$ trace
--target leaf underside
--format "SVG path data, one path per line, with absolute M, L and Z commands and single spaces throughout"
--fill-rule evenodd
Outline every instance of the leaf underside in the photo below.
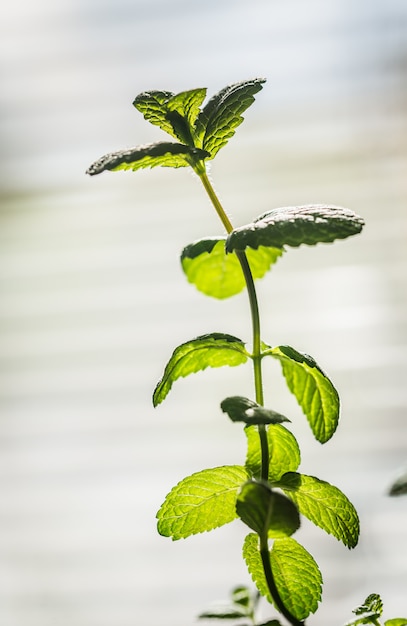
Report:
M 202 151 L 180 143 L 164 142 L 158 142 L 130 149 L 122 150 L 107 154 L 102 157 L 95 162 L 88 168 L 87 173 L 93 176 L 107 170 L 130 170 L 134 171 L 144 168 L 150 168 L 158 166 L 172 167 L 176 168 L 189 166 L 200 159 L 205 158 L 206 153 Z
M 317 364 L 313 358 L 288 346 L 281 346 L 267 349 L 262 354 L 271 356 L 279 360 L 289 389 L 296 398 L 308 421 L 315 438 L 322 443 L 326 443 L 333 435 L 338 425 L 340 409 L 340 403 L 339 396 L 333 384 Z
M 354 548 L 358 542 L 360 528 L 358 515 L 354 507 L 347 497 L 336 487 L 315 477 L 292 472 L 288 472 L 274 485 L 280 487 L 294 502 L 302 515 L 329 534 L 333 536 L 349 548 Z
M 285 422 L 289 422 L 290 420 L 281 414 L 269 409 L 267 409 L 255 402 L 245 397 L 239 396 L 235 396 L 227 398 L 221 402 L 221 408 L 223 412 L 227 413 L 230 419 L 234 422 L 242 422 L 248 424 L 253 424 L 257 425 L 262 424 L 275 424 Z
M 291 538 L 275 539 L 270 555 L 270 561 L 277 589 L 286 607 L 297 620 L 302 620 L 316 611 L 321 598 L 322 584 L 322 577 L 314 558 L 297 542 Z M 267 598 L 269 602 L 273 603 L 265 577 L 258 544 L 258 536 L 252 533 L 246 537 L 243 548 L 243 556 L 253 580 L 262 595 Z
M 226 246 L 228 253 L 237 250 L 243 251 L 248 247 L 256 249 L 261 245 L 280 248 L 286 245 L 296 247 L 302 244 L 314 245 L 320 242 L 328 243 L 338 239 L 343 239 L 361 232 L 364 223 L 363 219 L 352 211 L 342 207 L 318 204 L 292 207 L 282 207 L 263 214 L 247 225 L 236 229 L 228 236 Z
M 197 289 L 206 295 L 219 299 L 225 299 L 241 292 L 246 284 L 239 260 L 235 254 L 227 254 L 225 248 L 226 236 L 201 239 L 185 247 L 181 255 L 181 264 L 184 272 L 189 282 L 195 285 Z M 254 280 L 262 278 L 283 253 L 283 249 L 275 248 L 266 248 L 261 246 L 256 250 L 248 249 L 246 254 Z
M 236 510 L 239 516 L 245 524 L 260 535 L 265 533 L 271 538 L 279 538 L 291 535 L 298 530 L 300 523 L 299 513 L 296 507 L 290 499 L 261 482 L 253 481 L 249 481 L 243 485 L 237 497 Z
M 168 394 L 174 382 L 178 379 L 203 370 L 209 367 L 215 368 L 227 365 L 232 367 L 245 363 L 249 357 L 245 349 L 244 344 L 240 339 L 230 335 L 219 333 L 212 333 L 200 336 L 177 347 L 171 357 L 165 368 L 163 376 L 156 387 L 153 396 L 153 405 L 156 406 L 162 402 Z
M 236 499 L 238 491 L 242 484 L 246 482 L 248 476 L 244 467 L 236 465 L 207 469 L 196 473 L 184 479 L 170 491 L 157 514 L 158 524 L 158 530 L 161 535 L 171 537 L 175 540 L 211 530 L 233 521 L 237 517 L 236 508 Z

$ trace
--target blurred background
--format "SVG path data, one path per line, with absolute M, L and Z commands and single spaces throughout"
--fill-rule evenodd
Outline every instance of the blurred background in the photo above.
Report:
M 228 332 L 250 342 L 250 319 L 245 293 L 222 303 L 202 297 L 183 277 L 178 259 L 183 246 L 197 238 L 223 232 L 201 187 L 187 170 L 107 173 L 91 179 L 84 174 L 89 164 L 106 152 L 165 138 L 131 106 L 135 95 L 147 89 L 183 90 L 207 85 L 209 95 L 236 81 L 263 75 L 268 80 L 232 141 L 219 154 L 211 169 L 212 180 L 235 225 L 243 225 L 262 212 L 280 206 L 320 202 L 347 206 L 366 218 L 362 235 L 332 245 L 290 251 L 258 285 L 264 340 L 273 345 L 287 343 L 314 356 L 334 381 L 342 397 L 342 418 L 336 437 L 324 447 L 315 442 L 298 407 L 283 384 L 278 365 L 266 365 L 266 400 L 274 409 L 289 414 L 303 450 L 301 470 L 334 483 L 348 495 L 361 515 L 362 533 L 359 546 L 352 552 L 305 521 L 298 536 L 320 565 L 325 580 L 323 604 L 309 625 L 343 624 L 369 593 L 382 593 L 387 618 L 407 614 L 407 497 L 388 498 L 388 486 L 406 468 L 407 416 L 407 175 L 407 3 L 403 0 L 250 0 L 208 0 L 204 3 L 177 0 L 15 0 L 0 7 L 1 88 L 0 151 L 1 202 L 0 219 L 0 447 L 0 623 L 9 626 L 188 626 L 214 601 L 225 599 L 234 584 L 251 584 L 240 554 L 245 531 L 238 521 L 215 532 L 174 543 L 157 535 L 154 516 L 167 492 L 180 478 L 206 467 L 243 462 L 246 446 L 240 426 L 228 422 L 218 405 L 226 395 L 252 395 L 251 368 L 211 370 L 177 382 L 165 403 L 153 411 L 150 396 L 175 345 L 200 334 L 213 331 Z M 264 619 L 275 611 L 264 605 Z

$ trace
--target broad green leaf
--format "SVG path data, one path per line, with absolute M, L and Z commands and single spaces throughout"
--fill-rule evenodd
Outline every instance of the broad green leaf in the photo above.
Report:
M 145 119 L 154 125 L 159 126 L 164 131 L 177 138 L 171 123 L 167 117 L 168 110 L 167 101 L 175 95 L 174 93 L 167 91 L 158 91 L 154 90 L 145 92 L 138 94 L 132 104 L 136 109 L 142 113 Z
M 237 366 L 246 362 L 248 358 L 248 354 L 241 340 L 233 336 L 220 333 L 212 333 L 203 335 L 180 345 L 174 351 L 165 368 L 163 376 L 156 387 L 153 396 L 153 405 L 156 406 L 162 402 L 169 392 L 175 380 L 203 370 L 208 367 Z
M 197 289 L 206 295 L 220 299 L 224 299 L 235 295 L 242 291 L 246 284 L 239 260 L 235 254 L 227 254 L 225 250 L 226 236 L 201 239 L 185 247 L 181 255 L 181 264 L 189 282 L 195 285 Z M 247 257 L 254 279 L 261 279 L 283 253 L 283 249 L 260 247 L 256 250 L 247 250 Z
M 248 477 L 245 468 L 236 465 L 207 469 L 196 473 L 184 479 L 171 490 L 157 514 L 158 524 L 158 531 L 161 535 L 171 537 L 175 540 L 214 529 L 232 521 L 237 517 L 236 510 L 236 499 L 238 491 Z
M 311 613 L 315 612 L 321 599 L 322 577 L 318 567 L 312 556 L 299 544 L 292 538 L 275 539 L 270 555 L 270 562 L 277 590 L 286 607 L 296 619 L 303 620 Z M 268 587 L 264 572 L 260 553 L 258 536 L 252 533 L 246 537 L 243 548 L 243 556 L 251 576 L 259 591 L 270 603 L 274 603 Z
M 260 91 L 265 80 L 256 78 L 256 79 L 237 83 L 224 88 L 210 99 L 203 109 L 198 117 L 196 127 L 196 135 L 202 142 L 200 146 L 212 155 L 208 158 L 213 158 L 217 153 L 228 141 L 234 134 L 236 129 L 243 121 L 242 113 L 253 103 L 255 94 Z
M 205 157 L 205 153 L 201 150 L 196 149 L 179 143 L 163 142 L 159 142 L 130 149 L 123 150 L 107 154 L 102 157 L 95 162 L 88 168 L 87 173 L 91 175 L 95 175 L 107 170 L 131 170 L 135 171 L 144 168 L 160 166 L 179 168 L 177 167 L 193 166 L 195 162 Z
M 363 229 L 364 222 L 362 218 L 352 211 L 343 207 L 323 205 L 306 205 L 293 207 L 282 207 L 263 214 L 249 224 L 233 230 L 227 238 L 226 248 L 227 252 L 239 250 L 244 250 L 248 247 L 256 249 L 260 246 L 282 247 L 286 245 L 296 247 L 302 244 L 314 245 L 320 242 L 328 243 L 338 239 L 343 239 L 359 233 Z
M 298 620 L 303 620 L 317 610 L 322 595 L 322 576 L 317 564 L 309 552 L 295 540 L 291 538 L 284 538 L 275 540 L 270 555 L 270 560 L 276 586 L 283 603 Z
M 407 618 L 394 618 L 385 621 L 384 626 L 407 626 Z
M 270 482 L 278 481 L 284 473 L 297 470 L 301 460 L 299 447 L 294 435 L 281 424 L 270 425 L 267 429 L 267 435 L 270 457 L 269 474 L 268 478 Z M 259 478 L 261 474 L 261 451 L 260 440 L 258 430 L 255 426 L 249 426 L 245 428 L 248 444 L 246 463 L 247 470 L 255 477 Z
M 280 346 L 275 348 L 266 349 L 262 354 L 271 356 L 281 361 L 283 374 L 286 380 L 289 389 L 293 393 L 307 418 L 315 438 L 322 443 L 327 442 L 333 435 L 338 425 L 340 405 L 339 396 L 331 381 L 320 368 L 313 358 L 288 346 Z
M 243 485 L 237 497 L 236 506 L 236 511 L 244 523 L 261 535 L 266 532 L 269 537 L 276 538 L 288 536 L 292 535 L 300 527 L 300 520 L 298 510 L 289 499 L 277 492 L 272 490 L 268 485 L 260 482 L 250 481 Z
M 275 424 L 285 422 L 289 422 L 290 420 L 281 414 L 269 409 L 264 408 L 257 403 L 245 397 L 239 396 L 235 396 L 227 398 L 221 402 L 221 407 L 222 411 L 226 412 L 231 420 L 235 422 L 243 422 L 247 424 L 264 424 Z
M 359 520 L 356 510 L 347 497 L 336 487 L 315 477 L 293 472 L 285 473 L 275 485 L 280 487 L 294 502 L 301 513 L 316 525 L 342 542 L 349 548 L 354 548 L 357 544 L 359 536 Z

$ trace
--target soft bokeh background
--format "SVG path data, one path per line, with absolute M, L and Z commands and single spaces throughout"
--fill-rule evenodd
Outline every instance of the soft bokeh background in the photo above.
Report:
M 218 406 L 226 394 L 252 393 L 250 369 L 210 371 L 176 383 L 165 404 L 153 411 L 149 397 L 174 346 L 196 335 L 218 329 L 250 340 L 249 312 L 244 294 L 223 303 L 206 299 L 183 279 L 178 259 L 183 246 L 198 237 L 222 232 L 202 189 L 188 171 L 158 170 L 85 177 L 85 167 L 105 152 L 162 138 L 159 130 L 146 123 L 130 104 L 137 93 L 150 88 L 180 90 L 206 85 L 211 93 L 232 82 L 261 75 L 269 79 L 236 135 L 212 166 L 212 180 L 237 226 L 276 206 L 322 202 L 345 205 L 363 215 L 367 225 L 362 235 L 338 244 L 291 251 L 259 285 L 264 339 L 273 344 L 288 343 L 313 355 L 336 382 L 343 401 L 342 421 L 336 437 L 324 447 L 315 443 L 297 406 L 284 387 L 278 367 L 267 370 L 267 401 L 277 410 L 290 413 L 303 448 L 302 471 L 318 475 L 345 490 L 360 512 L 363 534 L 358 548 L 351 552 L 305 522 L 299 537 L 319 562 L 325 578 L 324 603 L 309 625 L 342 624 L 369 592 L 381 592 L 389 617 L 407 613 L 407 498 L 388 498 L 386 489 L 406 465 L 407 419 L 407 244 L 406 190 L 407 4 L 404 0 L 250 0 L 97 0 L 15 0 L 0 7 L 1 84 L 0 105 L 1 246 L 0 391 L 0 623 L 6 626 L 188 626 L 213 601 L 225 598 L 233 584 L 250 582 L 239 553 L 245 531 L 238 522 L 212 533 L 175 543 L 156 535 L 154 515 L 168 490 L 182 477 L 201 468 L 243 461 L 245 443 L 240 427 L 227 423 Z

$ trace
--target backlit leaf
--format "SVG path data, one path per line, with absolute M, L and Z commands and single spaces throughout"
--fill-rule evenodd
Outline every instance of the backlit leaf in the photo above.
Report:
M 346 496 L 336 487 L 315 477 L 292 472 L 283 475 L 275 486 L 279 487 L 293 500 L 301 514 L 328 533 L 344 543 L 348 548 L 353 548 L 357 545 L 359 536 L 359 519 L 355 508 Z
M 203 370 L 208 367 L 235 366 L 245 363 L 248 358 L 248 354 L 241 340 L 230 335 L 219 333 L 212 333 L 200 336 L 177 347 L 174 351 L 166 367 L 162 378 L 156 386 L 153 396 L 153 403 L 155 407 L 162 402 L 169 392 L 175 380 Z
M 339 396 L 331 381 L 320 368 L 313 358 L 288 346 L 280 346 L 264 350 L 263 354 L 272 356 L 281 362 L 283 374 L 286 380 L 288 388 L 293 393 L 307 418 L 315 438 L 323 444 L 332 437 L 338 425 L 340 406 Z
M 257 79 L 240 82 L 229 86 L 223 89 L 209 100 L 198 117 L 196 128 L 196 133 L 202 142 L 199 146 L 210 153 L 210 158 L 214 158 L 217 153 L 228 141 L 234 134 L 236 129 L 243 121 L 242 113 L 253 103 L 255 94 L 260 91 L 265 80 L 256 78 Z
M 306 206 L 284 207 L 278 208 L 263 214 L 247 225 L 236 229 L 228 236 L 226 247 L 227 251 L 244 250 L 248 247 L 256 248 L 261 245 L 266 246 L 281 247 L 286 245 L 296 247 L 302 244 L 312 245 L 322 242 L 328 243 L 338 239 L 343 239 L 361 232 L 364 223 L 363 219 L 352 211 L 342 207 L 323 205 L 304 205 Z
M 280 493 L 271 489 L 268 485 L 260 482 L 250 481 L 243 485 L 237 497 L 236 506 L 236 510 L 242 521 L 259 534 L 267 533 L 269 537 L 275 538 L 288 536 L 293 534 L 300 527 L 300 520 L 298 511 L 291 501 Z
M 197 289 L 206 295 L 220 299 L 224 299 L 235 295 L 243 290 L 246 284 L 239 260 L 235 254 L 227 254 L 225 250 L 226 236 L 201 239 L 185 247 L 181 256 L 181 264 L 189 282 L 195 285 Z M 262 278 L 265 274 L 283 253 L 282 249 L 260 247 L 256 250 L 249 249 L 246 254 L 254 279 Z
M 301 459 L 299 446 L 293 434 L 282 425 L 276 424 L 267 427 L 267 436 L 270 456 L 269 473 L 268 478 L 270 482 L 278 481 L 284 473 L 297 470 L 300 464 Z M 244 429 L 247 437 L 248 446 L 246 462 L 246 469 L 255 477 L 260 478 L 261 474 L 261 453 L 260 440 L 258 430 L 255 426 L 249 426 Z
M 178 143 L 164 142 L 159 142 L 106 154 L 95 162 L 88 168 L 87 173 L 91 175 L 95 175 L 107 170 L 131 170 L 135 171 L 139 169 L 160 166 L 179 168 L 178 167 L 192 166 L 196 161 L 205 157 L 205 153 L 201 150 Z
M 293 616 L 301 621 L 317 610 L 322 595 L 322 576 L 317 564 L 312 556 L 305 548 L 292 538 L 275 539 L 270 555 L 270 560 L 276 586 L 280 596 L 284 604 Z
M 270 561 L 277 590 L 286 607 L 297 620 L 303 620 L 311 613 L 315 612 L 321 599 L 322 577 L 318 567 L 312 556 L 297 542 L 291 538 L 275 539 L 270 555 Z M 243 556 L 250 574 L 260 593 L 271 603 L 273 602 L 267 583 L 264 572 L 260 553 L 258 536 L 252 533 L 246 537 L 243 548 Z
M 248 478 L 246 470 L 240 466 L 235 465 L 207 469 L 196 473 L 184 479 L 171 490 L 157 514 L 158 524 L 158 530 L 161 535 L 171 537 L 175 540 L 214 529 L 232 521 L 237 517 L 236 510 L 236 497 L 241 486 Z
M 168 100 L 176 94 L 168 91 L 160 91 L 154 90 L 145 92 L 138 94 L 132 104 L 136 109 L 142 113 L 145 119 L 154 125 L 158 126 L 163 130 L 172 136 L 177 137 L 170 122 L 167 117 L 168 110 L 167 105 Z

